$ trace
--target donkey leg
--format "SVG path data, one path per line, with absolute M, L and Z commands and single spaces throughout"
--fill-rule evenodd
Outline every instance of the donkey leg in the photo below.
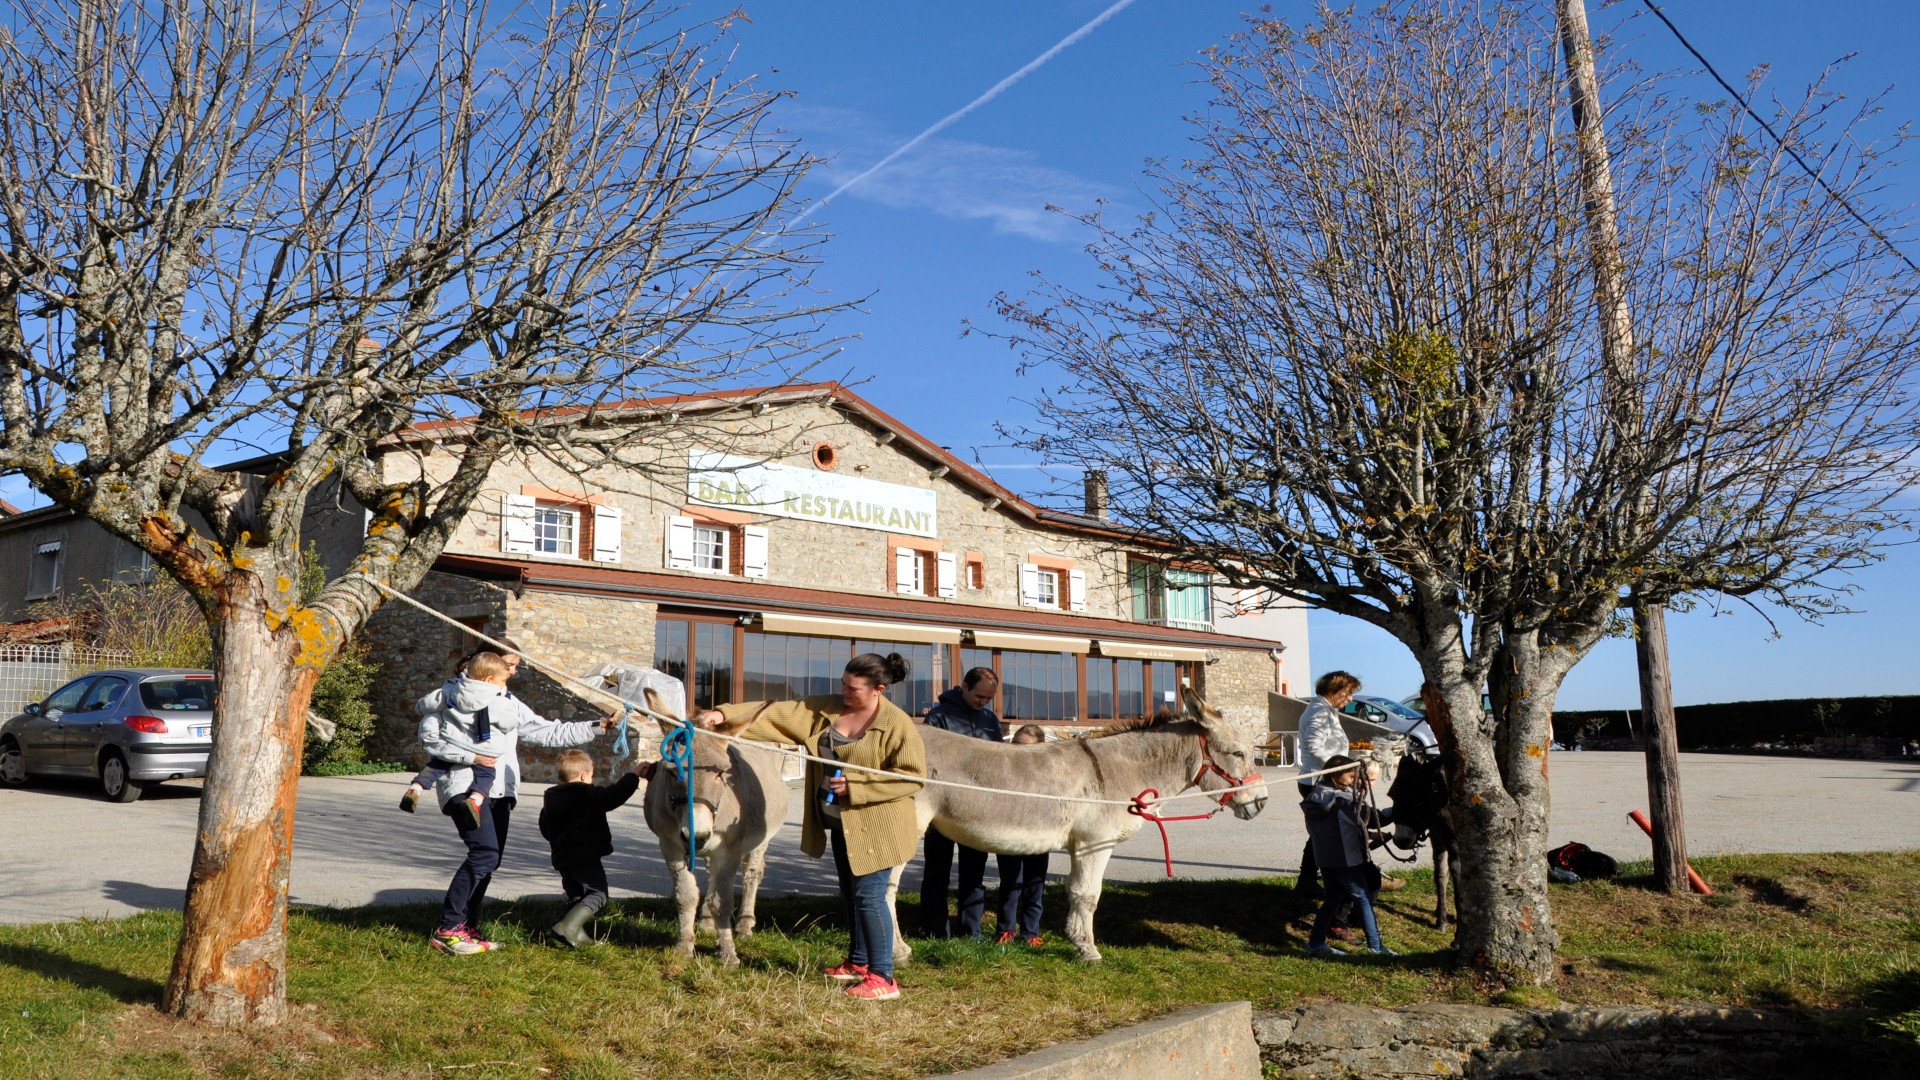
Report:
M 900 931 L 896 898 L 898 884 L 905 868 L 905 863 L 891 868 L 886 895 L 886 905 L 893 931 L 894 942 L 893 953 L 893 961 L 896 967 L 905 964 L 911 958 L 913 950 Z
M 708 880 L 707 889 L 701 899 L 698 910 L 697 932 L 716 933 L 715 910 L 719 893 L 715 883 L 721 880 L 715 873 L 715 860 L 711 852 L 706 852 L 703 856 L 707 859 L 708 871 Z
M 738 966 L 740 962 L 735 947 L 732 917 L 734 904 L 734 879 L 739 867 L 738 855 L 730 845 L 720 845 L 709 855 L 708 910 L 713 917 L 720 959 L 725 966 Z
M 733 923 L 736 938 L 752 937 L 757 925 L 756 910 L 757 892 L 765 877 L 765 857 L 768 845 L 764 843 L 749 853 L 743 863 L 740 900 Z
M 679 952 L 689 956 L 694 955 L 696 910 L 700 899 L 698 883 L 684 851 L 670 851 L 663 842 L 662 852 L 674 884 L 674 892 L 678 915 L 678 937 L 675 945 Z
M 1067 936 L 1076 947 L 1082 960 L 1091 963 L 1100 962 L 1101 955 L 1094 942 L 1094 914 L 1102 891 L 1104 875 L 1114 845 L 1109 842 L 1072 851 L 1068 888 L 1070 906 L 1066 927 Z

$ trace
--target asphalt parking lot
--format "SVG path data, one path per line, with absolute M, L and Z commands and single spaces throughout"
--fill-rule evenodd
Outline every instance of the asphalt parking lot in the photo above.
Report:
M 23 789 L 0 789 L 0 846 L 7 872 L 0 876 L 0 924 L 126 915 L 140 910 L 181 907 L 196 828 L 199 785 L 185 782 L 159 786 L 135 804 L 110 804 L 83 783 L 43 781 Z M 1695 854 L 1920 849 L 1920 763 L 1709 755 L 1682 755 L 1690 850 Z M 291 896 L 298 904 L 343 906 L 437 900 L 463 853 L 450 823 L 431 811 L 409 816 L 396 808 L 406 775 L 302 779 Z M 1552 758 L 1554 845 L 1574 839 L 1626 860 L 1647 858 L 1649 845 L 1625 814 L 1644 805 L 1644 759 L 1630 753 L 1558 753 Z M 1288 781 L 1279 781 L 1265 813 L 1248 823 L 1223 814 L 1211 820 L 1170 824 L 1177 875 L 1194 879 L 1292 873 L 1305 836 Z M 607 864 L 616 897 L 670 893 L 663 865 L 636 800 L 612 817 L 617 853 Z M 540 787 L 523 799 L 492 894 L 496 898 L 560 895 L 535 823 Z M 770 851 L 766 895 L 833 891 L 832 865 L 800 854 L 797 799 L 792 816 Z M 1159 834 L 1148 826 L 1120 849 L 1109 869 L 1109 880 L 1145 880 L 1165 875 Z M 902 888 L 918 888 L 919 868 L 910 867 Z M 1056 854 L 1051 870 L 1063 875 L 1068 860 Z

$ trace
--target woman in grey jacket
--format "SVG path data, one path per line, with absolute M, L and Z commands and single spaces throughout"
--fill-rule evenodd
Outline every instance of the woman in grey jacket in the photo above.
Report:
M 520 778 L 516 744 L 523 741 L 536 746 L 559 748 L 587 745 L 621 720 L 616 713 L 596 722 L 561 722 L 542 718 L 506 690 L 474 679 L 456 678 L 420 701 L 415 711 L 428 716 L 449 707 L 458 710 L 488 709 L 496 726 L 495 744 L 501 746 L 498 756 L 482 757 L 446 739 L 437 728 L 421 727 L 422 747 L 429 756 L 462 766 L 491 765 L 495 775 L 475 827 L 456 819 L 455 826 L 467 850 L 467 857 L 456 871 L 445 896 L 441 925 L 429 938 L 435 948 L 460 956 L 497 949 L 498 944 L 479 937 L 474 924 L 480 913 L 492 875 L 500 863 Z M 435 789 L 446 812 L 469 781 L 470 769 L 457 767 L 441 778 Z

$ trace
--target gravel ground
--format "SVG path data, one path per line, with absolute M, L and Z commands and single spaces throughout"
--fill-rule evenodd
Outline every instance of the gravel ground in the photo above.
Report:
M 0 834 L 8 872 L 0 880 L 0 924 L 123 915 L 182 904 L 199 808 L 197 783 L 161 785 L 132 805 L 107 804 L 90 785 L 45 780 L 25 789 L 0 789 Z M 1920 849 L 1920 763 L 1718 755 L 1682 755 L 1690 849 L 1695 854 Z M 451 825 L 429 810 L 410 817 L 396 809 L 405 774 L 302 779 L 291 895 L 297 904 L 348 906 L 438 899 L 463 853 Z M 1644 764 L 1637 753 L 1556 753 L 1551 763 L 1554 801 L 1553 844 L 1575 839 L 1627 861 L 1648 857 L 1648 842 L 1625 816 L 1645 803 Z M 1281 780 L 1264 814 L 1248 823 L 1224 815 L 1207 821 L 1170 824 L 1176 875 L 1198 879 L 1292 873 L 1305 838 L 1289 783 Z M 499 899 L 560 894 L 535 819 L 541 787 L 534 786 L 523 801 L 491 894 Z M 616 897 L 670 892 L 656 843 L 646 828 L 637 799 L 612 817 L 617 853 L 607 862 Z M 789 822 L 770 850 L 766 894 L 821 893 L 834 889 L 831 865 L 799 854 L 798 799 Z M 1159 834 L 1148 827 L 1117 851 L 1108 878 L 1141 881 L 1165 875 Z M 902 888 L 917 889 L 920 871 L 910 866 Z M 1051 870 L 1064 875 L 1068 860 L 1056 854 Z

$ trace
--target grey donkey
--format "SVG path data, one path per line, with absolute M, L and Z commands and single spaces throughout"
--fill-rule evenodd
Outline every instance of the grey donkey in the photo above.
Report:
M 922 726 L 930 777 L 1002 789 L 1110 800 L 1128 800 L 1150 788 L 1167 797 L 1197 786 L 1211 792 L 1251 784 L 1221 800 L 1242 821 L 1256 816 L 1267 801 L 1266 785 L 1253 771 L 1251 741 L 1190 690 L 1181 718 L 1112 727 L 1089 737 L 1028 745 L 997 744 Z M 927 784 L 916 796 L 920 828 L 935 823 L 945 835 L 972 848 L 1007 854 L 1035 854 L 1064 849 L 1070 854 L 1068 936 L 1085 962 L 1101 960 L 1094 940 L 1093 917 L 1112 850 L 1147 823 L 1124 806 L 1039 800 Z M 1167 815 L 1205 813 L 1210 801 L 1192 798 L 1161 810 Z M 895 915 L 896 963 L 912 954 L 900 933 Z M 891 912 L 902 868 L 895 867 L 887 894 Z
M 646 821 L 659 840 L 662 854 L 674 881 L 679 923 L 676 947 L 689 956 L 695 952 L 696 908 L 699 929 L 715 932 L 720 959 L 729 967 L 740 964 L 734 939 L 751 936 L 754 930 L 756 895 L 764 876 L 766 849 L 787 816 L 789 791 L 782 778 L 780 758 L 776 753 L 695 733 L 692 746 L 693 840 L 699 854 L 708 860 L 708 888 L 703 902 L 689 855 L 687 789 L 674 769 L 662 763 L 649 781 L 643 805 Z M 678 719 L 680 715 L 651 688 L 644 690 L 648 706 L 654 713 Z M 734 881 L 736 871 L 741 875 L 741 896 L 736 916 Z

